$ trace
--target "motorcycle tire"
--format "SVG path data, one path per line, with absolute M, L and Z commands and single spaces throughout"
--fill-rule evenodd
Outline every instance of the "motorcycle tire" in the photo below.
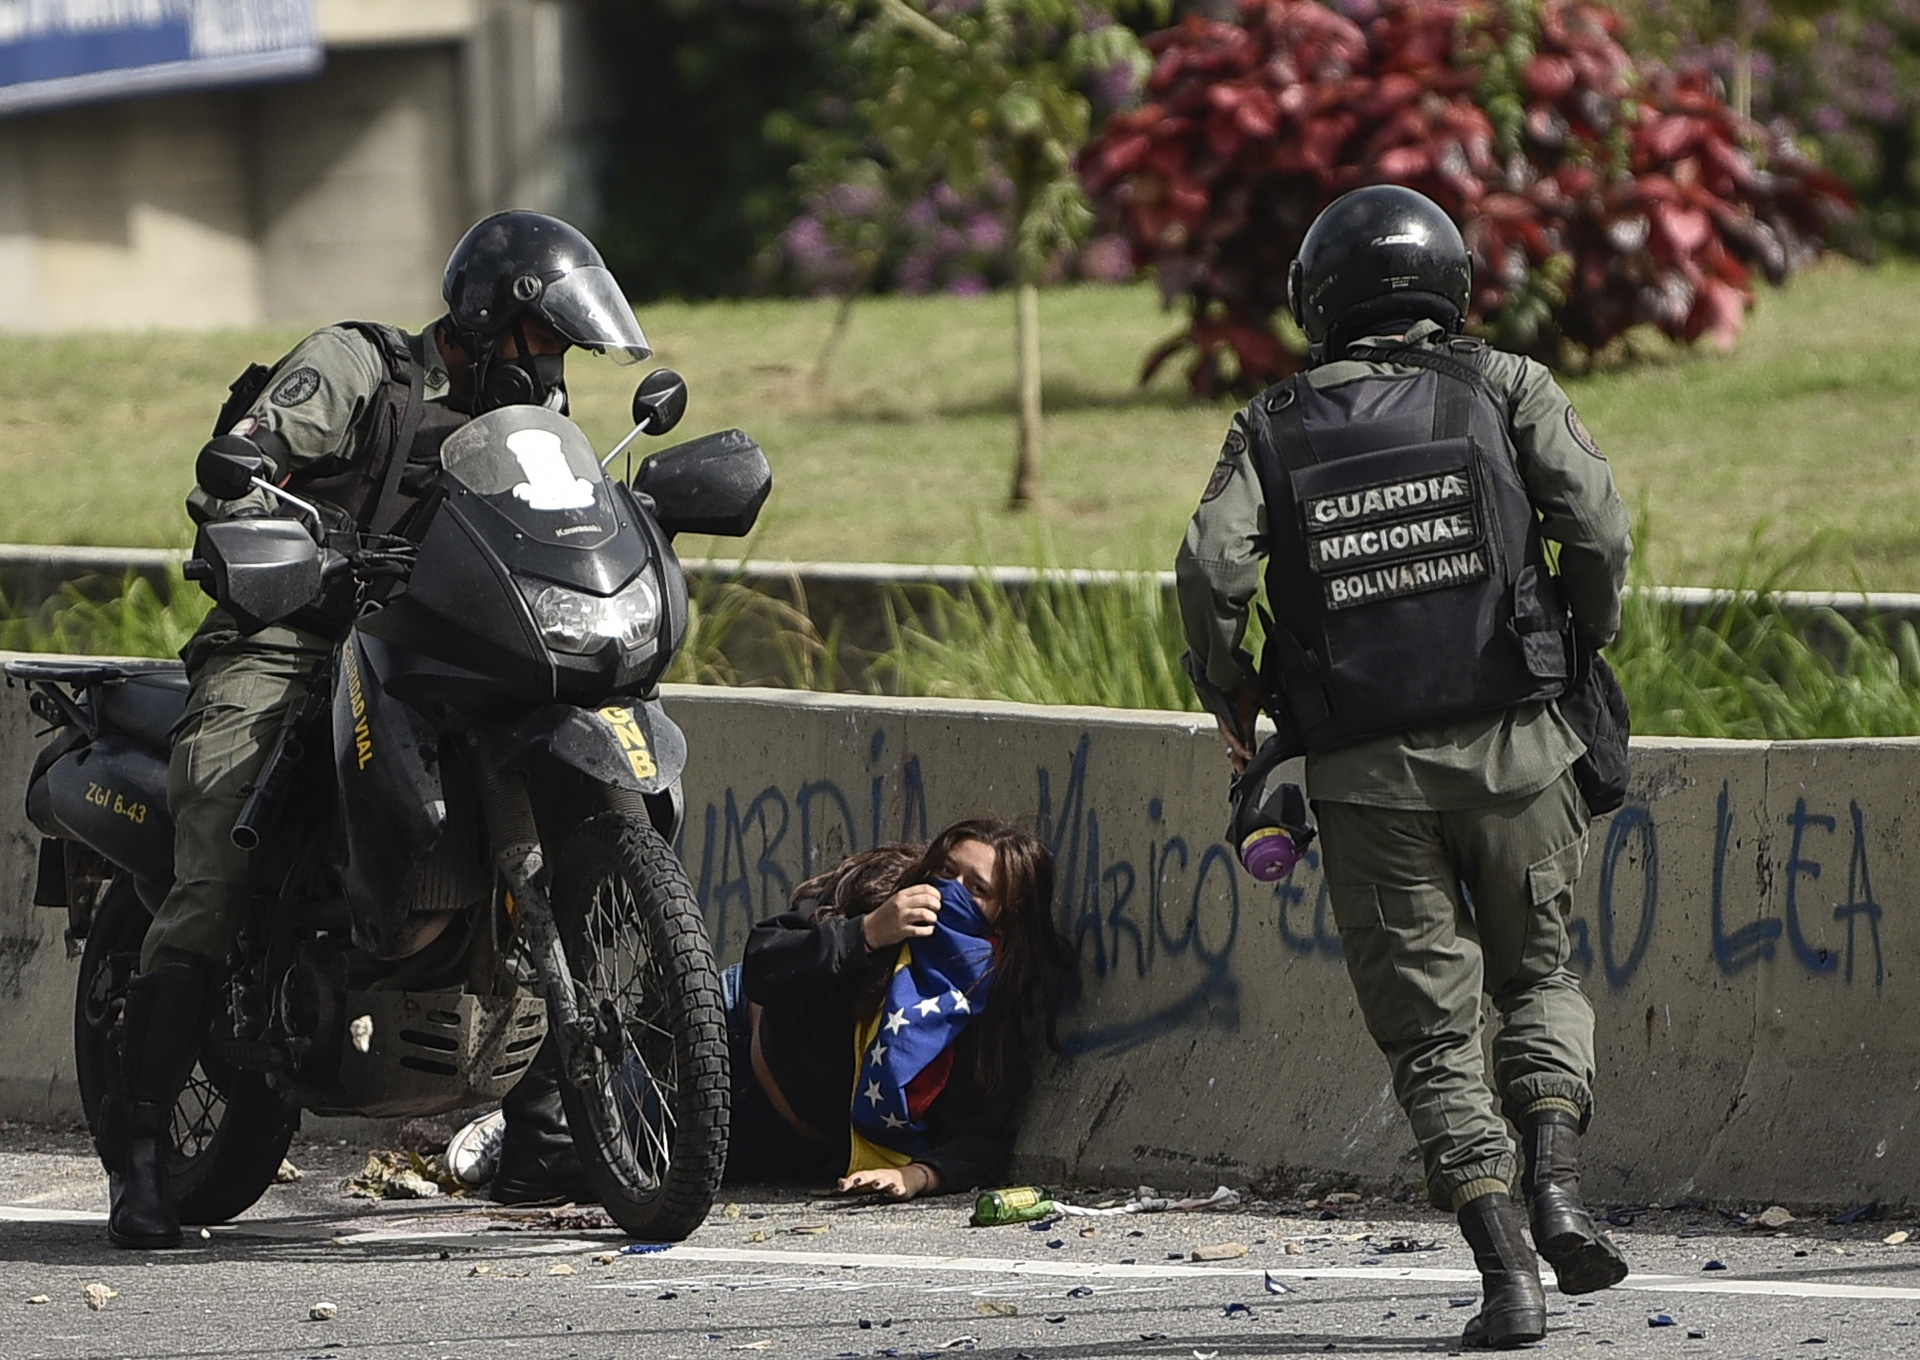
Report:
M 584 1088 L 562 1079 L 561 1101 L 590 1185 L 614 1221 L 632 1236 L 651 1241 L 681 1241 L 705 1220 L 724 1170 L 729 1116 L 729 1076 L 726 1026 L 718 975 L 701 912 L 682 866 L 657 830 L 645 818 L 612 811 L 588 819 L 570 835 L 556 864 L 553 905 L 583 1018 L 594 1020 L 593 1081 Z
M 174 1147 L 168 1170 L 181 1223 L 199 1225 L 226 1222 L 251 1207 L 274 1182 L 299 1122 L 298 1112 L 286 1106 L 267 1085 L 264 1076 L 204 1059 L 196 1065 L 176 1103 L 173 1118 Z M 122 876 L 109 885 L 88 933 L 76 989 L 75 1038 L 76 1079 L 89 1129 L 98 1137 L 102 1129 L 104 1099 L 115 1079 L 120 1053 L 114 1030 L 120 1019 L 116 1002 L 134 968 L 151 917 L 128 878 Z

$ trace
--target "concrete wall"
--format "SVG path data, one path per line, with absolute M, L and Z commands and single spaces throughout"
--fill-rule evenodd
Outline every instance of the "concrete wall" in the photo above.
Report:
M 1186 716 L 676 687 L 667 698 L 694 751 L 681 853 L 723 959 L 736 959 L 750 923 L 782 907 L 792 884 L 843 853 L 984 810 L 1033 819 L 1057 854 L 1059 920 L 1080 945 L 1082 992 L 1063 1024 L 1067 1053 L 1048 1062 L 1021 1143 L 1021 1176 L 1198 1187 L 1349 1176 L 1375 1181 L 1417 1175 L 1417 1159 L 1352 1000 L 1315 859 L 1277 889 L 1247 880 L 1222 840 L 1225 761 L 1210 723 Z M 1670 740 L 1636 743 L 1633 796 L 1624 810 L 1594 828 L 1576 916 L 1577 961 L 1598 1011 L 1599 1101 L 1586 1182 L 1599 1197 L 1643 1202 L 1680 1196 L 1823 1203 L 1911 1199 L 1920 1169 L 1920 1044 L 1910 967 L 1919 961 L 1920 740 L 1742 744 Z M 40 1115 L 74 1108 L 68 1031 L 73 970 L 60 945 L 61 914 L 27 906 L 34 844 L 17 815 L 0 819 L 0 1113 Z M 20 789 L 34 742 L 18 691 L 0 712 L 0 789 Z
M 459 232 L 486 212 L 512 205 L 578 213 L 580 205 L 568 142 L 580 105 L 564 94 L 587 83 L 572 6 L 552 0 L 322 0 L 316 14 L 327 65 L 314 77 L 260 86 L 137 98 L 0 119 L 0 330 L 181 329 L 320 322 L 361 315 L 419 324 L 439 310 L 439 273 Z

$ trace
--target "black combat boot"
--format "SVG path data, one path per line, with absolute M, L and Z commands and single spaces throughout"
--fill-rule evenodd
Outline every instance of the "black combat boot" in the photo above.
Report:
M 123 1020 L 121 1061 L 117 1089 L 107 1097 L 103 1154 L 110 1172 L 109 1239 L 118 1247 L 140 1249 L 173 1248 L 181 1243 L 181 1230 L 169 1183 L 168 1160 L 173 1151 L 172 1118 L 177 1098 L 196 1062 L 202 1042 L 212 988 L 206 970 L 190 964 L 171 964 L 129 981 Z
M 1629 1265 L 1605 1232 L 1599 1229 L 1579 1198 L 1579 1176 L 1576 1168 L 1579 1137 L 1579 1117 L 1568 1110 L 1550 1109 L 1523 1116 L 1521 1129 L 1524 1152 L 1522 1192 L 1528 1202 L 1534 1244 L 1556 1273 L 1560 1293 L 1577 1296 L 1603 1290 L 1621 1282 L 1629 1272 Z
M 1533 1252 L 1526 1239 L 1522 1215 L 1506 1192 L 1494 1192 L 1474 1198 L 1458 1210 L 1458 1220 L 1483 1281 L 1483 1306 L 1466 1326 L 1462 1339 L 1464 1349 L 1507 1349 L 1538 1342 L 1545 1334 L 1545 1298 Z
M 521 1204 L 553 1201 L 596 1202 L 568 1129 L 560 1096 L 561 1071 L 555 1044 L 551 1035 L 534 1062 L 502 1102 L 505 1125 L 498 1168 L 491 1185 L 490 1198 L 500 1204 Z

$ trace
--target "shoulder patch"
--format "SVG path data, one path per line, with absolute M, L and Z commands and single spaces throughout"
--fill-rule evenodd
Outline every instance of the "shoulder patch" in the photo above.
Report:
M 1604 461 L 1604 457 L 1595 440 L 1575 409 L 1570 404 L 1567 409 L 1566 420 L 1570 434 L 1579 445 L 1589 454 Z
M 273 404 L 285 408 L 297 406 L 312 398 L 319 389 L 321 381 L 319 372 L 310 366 L 303 366 L 286 375 L 271 391 L 270 398 Z
M 1234 465 L 1228 461 L 1221 461 L 1215 465 L 1201 499 L 1201 503 L 1205 504 L 1218 497 L 1224 491 L 1231 480 L 1234 472 Z
M 1247 449 L 1248 441 L 1242 430 L 1236 426 L 1229 431 L 1224 442 L 1221 455 L 1222 460 L 1235 458 L 1243 454 Z

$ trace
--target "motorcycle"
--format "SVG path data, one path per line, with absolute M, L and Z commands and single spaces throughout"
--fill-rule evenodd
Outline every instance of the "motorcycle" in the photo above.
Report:
M 241 440 L 216 440 L 199 457 L 196 480 L 221 500 L 264 487 L 287 515 L 206 524 L 188 571 L 251 634 L 351 581 L 359 612 L 274 740 L 232 834 L 249 853 L 251 905 L 229 960 L 210 1037 L 174 1111 L 171 1175 L 183 1223 L 219 1223 L 244 1211 L 273 1183 L 302 1112 L 384 1118 L 431 1116 L 501 1098 L 550 1042 L 560 1060 L 562 1104 L 593 1191 L 619 1226 L 642 1239 L 681 1240 L 705 1219 L 725 1164 L 729 1088 L 726 1034 L 717 970 L 696 899 L 675 853 L 687 742 L 659 704 L 658 686 L 688 630 L 688 593 L 671 541 L 680 532 L 745 536 L 773 483 L 764 452 L 736 429 L 657 451 L 624 483 L 603 470 L 642 433 L 664 434 L 685 411 L 686 385 L 668 369 L 643 379 L 632 403 L 635 428 L 604 461 L 572 422 L 546 408 L 512 405 L 481 415 L 449 436 L 405 538 L 329 532 L 317 508 L 266 481 L 267 464 Z M 75 1014 L 76 1073 L 87 1120 L 96 1133 L 117 1062 L 124 997 L 150 917 L 172 883 L 173 832 L 166 799 L 169 744 L 189 693 L 183 667 L 172 662 L 16 660 L 4 668 L 52 730 L 29 776 L 27 815 L 43 834 L 34 901 L 67 910 L 69 951 L 80 955 Z

